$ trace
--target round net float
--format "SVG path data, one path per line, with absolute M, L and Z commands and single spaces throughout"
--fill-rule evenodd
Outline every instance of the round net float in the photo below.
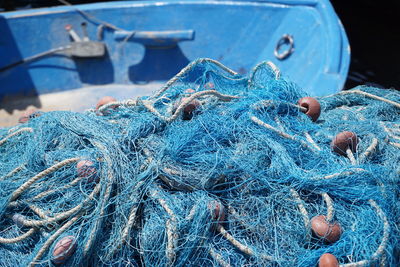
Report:
M 74 236 L 65 236 L 57 242 L 53 249 L 52 256 L 52 260 L 53 264 L 58 265 L 60 265 L 64 263 L 73 255 L 75 251 L 77 246 L 76 239 Z
M 96 184 L 98 181 L 97 170 L 94 162 L 93 162 L 89 160 L 80 160 L 76 165 L 77 173 L 78 177 L 84 177 L 88 178 L 88 182 L 92 182 L 96 181 Z
M 19 123 L 26 123 L 31 119 L 38 117 L 43 113 L 39 111 L 35 108 L 31 108 L 27 110 L 26 110 L 18 120 Z
M 197 100 L 193 100 L 183 109 L 182 114 L 182 119 L 185 120 L 190 120 L 193 116 L 194 112 L 201 106 L 201 103 Z M 187 97 L 183 97 L 181 100 L 176 102 L 173 107 L 172 112 L 174 114 L 181 104 L 183 102 L 189 98 Z
M 215 89 L 215 86 L 213 82 L 209 82 L 205 84 L 204 87 L 206 90 L 211 90 Z
M 304 97 L 298 100 L 298 105 L 305 108 L 307 110 L 305 111 L 302 110 L 302 113 L 303 112 L 310 117 L 313 122 L 317 121 L 317 120 L 319 117 L 321 112 L 321 108 L 320 104 L 315 98 L 311 97 Z
M 19 227 L 23 227 L 24 226 L 23 223 L 26 218 L 24 215 L 17 213 L 15 213 L 12 217 L 13 222 Z
M 324 253 L 319 259 L 318 267 L 339 267 L 339 264 L 337 258 L 333 255 L 329 253 Z
M 201 105 L 199 101 L 195 100 L 192 100 L 183 110 L 183 117 L 181 117 L 185 120 L 190 120 L 193 116 L 193 114 L 197 108 Z M 188 98 L 184 98 L 182 99 L 183 101 Z
M 63 27 L 66 28 L 64 29 L 68 31 L 72 29 L 72 25 L 71 24 L 67 24 Z
M 340 239 L 340 238 L 342 231 L 340 224 L 336 222 L 333 223 L 327 222 L 326 217 L 322 215 L 320 215 L 312 218 L 311 223 L 311 227 L 313 232 L 317 237 L 322 239 L 327 242 L 331 243 L 335 242 Z
M 195 93 L 195 90 L 191 88 L 188 89 L 187 90 L 186 88 L 185 93 L 190 94 Z
M 103 97 L 97 102 L 96 109 L 97 110 L 102 106 L 112 102 L 116 102 L 117 100 L 114 98 L 110 96 L 105 96 Z M 113 106 L 110 108 L 115 108 L 118 106 Z
M 225 221 L 226 214 L 225 209 L 223 205 L 220 201 L 214 200 L 208 204 L 208 208 L 211 214 L 211 217 L 214 222 L 221 223 Z
M 349 149 L 354 153 L 356 152 L 358 141 L 357 135 L 353 132 L 348 131 L 344 131 L 336 135 L 334 139 L 332 140 L 331 147 L 334 152 L 341 155 L 346 156 L 346 150 Z

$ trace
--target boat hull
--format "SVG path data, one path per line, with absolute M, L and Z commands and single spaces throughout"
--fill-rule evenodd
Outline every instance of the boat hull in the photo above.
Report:
M 312 95 L 324 95 L 336 92 L 342 88 L 348 71 L 350 52 L 347 38 L 341 24 L 328 1 L 296 0 L 270 1 L 135 1 L 115 2 L 36 9 L 21 11 L 0 13 L 0 33 L 3 37 L 0 46 L 1 59 L 0 64 L 0 97 L 2 104 L 23 97 L 40 95 L 90 86 L 117 84 L 121 85 L 138 84 L 158 84 L 169 79 L 190 62 L 196 59 L 205 57 L 215 59 L 230 67 L 241 74 L 245 74 L 259 62 L 269 60 L 276 64 L 284 75 L 298 84 Z M 65 53 L 58 53 L 9 68 L 9 66 L 39 53 L 71 44 L 71 37 L 64 27 L 70 24 L 78 35 L 83 36 L 82 23 L 86 23 L 88 36 L 91 40 L 105 43 L 105 56 L 88 58 L 72 57 Z M 291 36 L 293 43 L 287 42 L 284 36 Z M 277 58 L 286 52 L 290 52 L 284 59 Z M 128 36 L 133 32 L 138 33 L 141 38 L 134 35 Z M 173 37 L 170 32 L 176 32 Z M 192 31 L 194 35 L 188 35 Z

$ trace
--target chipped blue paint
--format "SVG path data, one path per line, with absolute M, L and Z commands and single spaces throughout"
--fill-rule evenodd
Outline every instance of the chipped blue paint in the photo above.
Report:
M 0 13 L 0 68 L 39 53 L 70 44 L 70 38 L 64 27 L 69 23 L 77 33 L 82 36 L 81 22 L 86 22 L 89 39 L 97 41 L 98 35 L 106 46 L 106 55 L 101 58 L 72 58 L 62 54 L 45 57 L 33 62 L 0 72 L 0 98 L 18 96 L 42 94 L 96 85 L 123 84 L 148 84 L 166 81 L 192 60 L 201 57 L 213 58 L 241 73 L 245 73 L 260 61 L 269 60 L 276 64 L 286 76 L 295 81 L 312 95 L 324 95 L 336 92 L 342 88 L 347 75 L 350 57 L 349 46 L 345 32 L 328 0 L 210 1 L 190 0 L 186 1 L 171 0 L 167 1 L 129 1 L 67 6 Z M 294 52 L 282 61 L 273 56 L 276 45 L 285 34 L 292 35 L 294 42 Z M 112 24 L 116 28 L 99 27 L 101 21 Z M 134 30 L 138 35 L 127 38 Z

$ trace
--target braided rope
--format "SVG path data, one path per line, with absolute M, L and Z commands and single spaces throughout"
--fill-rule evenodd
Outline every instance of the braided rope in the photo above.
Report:
M 306 139 L 317 151 L 321 151 L 321 149 L 316 143 L 308 132 L 304 132 Z
M 297 191 L 293 189 L 290 189 L 290 191 L 298 206 L 300 212 L 303 216 L 303 218 L 304 224 L 306 229 L 308 229 L 308 235 L 310 235 L 310 230 L 309 232 L 310 226 L 310 222 L 309 215 Z
M 271 68 L 275 75 L 275 79 L 277 80 L 280 79 L 280 71 L 278 67 L 273 63 L 270 61 L 264 61 L 258 64 L 252 69 L 251 74 L 249 78 L 248 83 L 249 87 L 252 84 L 255 74 L 259 68 L 260 68 L 265 65 L 267 65 Z
M 371 142 L 371 143 L 367 149 L 365 150 L 363 154 L 361 154 L 359 158 L 359 162 L 361 163 L 368 157 L 372 155 L 375 151 L 378 144 L 378 139 L 374 137 Z
M 81 214 L 78 214 L 78 215 L 74 217 L 67 222 L 61 227 L 51 236 L 50 236 L 39 250 L 38 252 L 31 262 L 30 262 L 28 266 L 31 267 L 32 267 L 40 263 L 36 263 L 42 258 L 43 255 L 58 237 L 63 233 L 74 223 L 81 217 Z
M 383 227 L 383 237 L 379 246 L 375 253 L 372 255 L 372 259 L 376 259 L 380 257 L 384 252 L 384 251 L 386 248 L 389 237 L 390 230 L 390 226 L 387 217 L 383 211 L 380 207 L 374 200 L 370 199 L 369 202 L 370 205 L 374 207 L 377 213 L 383 222 L 384 226 Z
M 263 100 L 256 103 L 251 106 L 252 108 L 258 110 L 265 107 L 271 107 L 276 105 L 275 101 L 271 100 Z M 308 109 L 302 106 L 288 102 L 277 101 L 280 102 L 291 107 L 293 107 L 304 113 L 308 111 Z
M 28 127 L 24 128 L 21 128 L 18 130 L 10 134 L 1 140 L 0 141 L 0 146 L 4 144 L 6 142 L 11 138 L 24 132 L 33 132 L 33 129 Z
M 32 204 L 31 205 L 30 203 L 29 208 L 41 218 L 46 220 L 50 219 L 49 218 L 46 213 L 47 212 L 45 212 L 41 209 Z
M 383 222 L 383 236 L 381 242 L 379 246 L 375 252 L 371 257 L 369 260 L 364 260 L 353 263 L 343 264 L 340 265 L 340 267 L 358 267 L 367 266 L 371 264 L 374 261 L 378 260 L 379 258 L 384 256 L 383 254 L 386 248 L 389 237 L 390 230 L 390 226 L 387 218 L 385 214 L 378 204 L 373 200 L 371 199 L 368 201 L 371 206 L 375 208 L 376 212 L 380 218 Z
M 177 227 L 177 223 L 176 218 L 172 217 L 166 221 L 166 227 L 167 235 L 168 239 L 167 244 L 166 254 L 168 261 L 168 266 L 172 266 L 175 260 L 176 255 L 175 248 L 177 247 L 178 239 Z
M 1 181 L 5 180 L 11 177 L 17 173 L 25 168 L 26 164 L 23 164 L 19 166 L 14 169 L 4 176 L 0 178 L 0 182 Z
M 393 132 L 398 133 L 400 134 L 400 130 L 398 129 L 385 127 L 387 126 L 382 122 L 380 122 L 380 124 L 386 133 L 388 133 L 388 135 L 392 138 L 400 140 L 400 137 L 394 134 Z
M 23 184 L 15 191 L 13 193 L 10 199 L 10 201 L 14 201 L 16 199 L 27 189 L 34 183 L 41 178 L 49 174 L 54 172 L 59 169 L 67 165 L 78 161 L 81 158 L 71 158 L 62 161 L 52 166 L 33 177 Z
M 327 211 L 326 220 L 329 222 L 331 222 L 334 216 L 334 211 L 333 202 L 329 195 L 325 192 L 321 194 L 325 202 L 327 207 Z
M 168 261 L 168 265 L 172 265 L 175 260 L 176 255 L 175 250 L 175 249 L 177 245 L 177 241 L 178 237 L 176 225 L 177 225 L 176 215 L 168 205 L 164 199 L 160 198 L 158 192 L 155 190 L 151 190 L 150 194 L 154 198 L 155 198 L 167 213 L 170 217 L 167 221 L 166 224 L 167 236 L 167 240 L 166 254 Z
M 141 100 L 143 106 L 147 108 L 147 109 L 158 117 L 167 122 L 171 122 L 175 120 L 180 114 L 184 109 L 187 106 L 195 99 L 200 97 L 209 95 L 218 97 L 219 99 L 220 100 L 226 102 L 235 99 L 239 98 L 240 97 L 227 95 L 222 94 L 215 90 L 208 90 L 206 91 L 196 92 L 186 99 L 180 103 L 180 104 L 174 113 L 174 114 L 169 117 L 164 116 L 157 111 L 154 107 L 152 103 L 152 102 L 145 100 Z
M 239 250 L 245 254 L 249 256 L 256 256 L 255 252 L 249 247 L 241 243 L 237 240 L 231 235 L 227 232 L 223 226 L 219 224 L 217 227 L 217 229 L 225 239 L 226 239 L 234 246 Z M 257 255 L 262 259 L 270 261 L 275 261 L 273 257 L 262 253 Z
M 231 217 L 235 218 L 245 229 L 253 232 L 257 232 L 257 230 L 252 226 L 246 223 L 241 217 L 242 217 L 232 206 L 228 206 L 228 212 L 230 213 Z
M 129 214 L 127 223 L 122 231 L 121 237 L 117 244 L 108 252 L 107 256 L 108 258 L 112 258 L 116 251 L 118 251 L 123 245 L 124 244 L 129 244 L 130 240 L 130 231 L 132 227 L 135 223 L 137 219 L 137 215 L 138 207 L 135 203 L 132 207 Z
M 397 148 L 400 148 L 400 143 L 390 142 L 387 143 Z
M 382 97 L 372 94 L 356 89 L 354 90 L 343 91 L 337 94 L 339 94 L 345 95 L 346 94 L 357 94 L 373 99 L 385 102 L 386 103 L 393 105 L 398 108 L 400 108 L 400 103 L 398 103 L 396 102 Z
M 281 131 L 270 125 L 262 121 L 255 116 L 251 116 L 250 119 L 255 123 L 276 133 L 282 137 L 284 138 L 298 142 L 304 147 L 310 150 L 311 152 L 316 153 L 316 151 L 306 143 L 304 141 L 300 140 L 299 140 L 293 136 Z
M 75 179 L 68 184 L 62 187 L 55 189 L 54 189 L 39 193 L 39 194 L 31 198 L 27 199 L 24 200 L 24 202 L 16 201 L 10 202 L 8 205 L 8 207 L 14 207 L 18 206 L 27 202 L 34 201 L 47 196 L 55 192 L 59 192 L 66 189 L 70 188 L 75 185 L 80 181 L 85 178 L 87 177 L 83 176 L 82 176 Z
M 135 223 L 137 222 L 139 205 L 139 204 L 134 203 L 132 206 L 129 213 L 128 220 L 125 226 L 121 232 L 121 238 L 117 241 L 118 243 L 111 250 L 108 254 L 107 257 L 111 258 L 114 254 L 115 252 L 121 248 L 123 244 L 129 244 L 130 242 L 130 232 Z M 139 181 L 136 185 L 132 191 L 132 195 L 136 194 L 135 193 L 144 183 L 143 181 Z
M 35 228 L 31 228 L 25 233 L 17 237 L 13 238 L 1 238 L 0 236 L 0 244 L 10 244 L 20 242 L 28 238 L 33 235 L 36 231 L 36 229 Z
M 129 218 L 128 216 L 128 221 L 122 232 L 122 238 L 121 238 L 123 243 L 129 243 L 128 237 L 130 233 L 130 231 L 133 225 L 136 221 L 137 217 L 137 213 L 138 209 L 137 205 L 133 205 L 130 211 Z
M 223 267 L 228 267 L 232 266 L 227 262 L 224 259 L 220 254 L 216 252 L 214 248 L 210 248 L 209 251 L 210 254 L 212 258 L 214 258 L 218 263 L 219 264 Z
M 89 253 L 96 237 L 97 233 L 100 229 L 100 225 L 101 225 L 104 219 L 104 214 L 108 205 L 108 201 L 111 195 L 113 185 L 115 177 L 112 167 L 113 165 L 110 156 L 106 153 L 106 149 L 103 144 L 95 142 L 95 146 L 98 147 L 101 151 L 105 151 L 102 153 L 104 159 L 107 164 L 107 183 L 106 188 L 104 194 L 100 197 L 101 201 L 102 201 L 98 220 L 96 220 L 94 227 L 93 227 L 86 244 L 83 252 L 84 257 Z M 97 186 L 100 188 L 100 182 Z
M 196 211 L 197 209 L 197 205 L 193 205 L 193 206 L 189 213 L 186 217 L 185 220 L 189 221 L 193 219 Z
M 62 187 L 55 189 L 50 190 L 40 193 L 39 194 L 35 196 L 30 199 L 26 200 L 27 201 L 37 200 L 41 198 L 45 197 L 55 192 L 59 192 L 63 190 L 68 189 L 72 187 L 78 183 L 80 181 L 85 178 L 87 178 L 84 176 L 80 176 L 72 181 L 68 184 Z
M 63 220 L 75 214 L 81 210 L 87 203 L 91 201 L 96 194 L 100 191 L 100 184 L 98 184 L 89 196 L 83 201 L 79 204 L 73 208 L 67 211 L 56 214 L 54 217 L 48 217 L 48 219 L 36 220 L 23 220 L 22 223 L 24 226 L 31 227 L 38 227 L 53 223 L 59 221 Z
M 353 153 L 352 153 L 351 149 L 347 148 L 346 150 L 346 154 L 350 161 L 352 165 L 357 165 L 357 162 L 355 158 Z
M 331 179 L 344 176 L 343 177 L 347 176 L 352 175 L 359 172 L 368 172 L 367 170 L 360 168 L 355 168 L 349 171 L 345 171 L 328 175 L 321 177 L 316 177 L 311 179 L 316 180 L 318 180 Z
M 171 79 L 157 92 L 152 96 L 149 99 L 157 98 L 158 97 L 167 90 L 179 79 L 186 74 L 196 66 L 200 64 L 207 63 L 211 63 L 215 65 L 228 73 L 232 75 L 237 75 L 237 73 L 231 69 L 227 67 L 221 63 L 215 60 L 207 58 L 204 58 L 196 60 L 189 64 L 184 68 L 176 75 Z
M 137 106 L 139 101 L 137 100 L 139 99 L 129 99 L 125 101 L 116 101 L 105 104 L 99 107 L 97 111 L 101 113 L 102 113 L 108 109 L 112 108 L 113 107 L 125 106 L 128 107 L 133 106 Z

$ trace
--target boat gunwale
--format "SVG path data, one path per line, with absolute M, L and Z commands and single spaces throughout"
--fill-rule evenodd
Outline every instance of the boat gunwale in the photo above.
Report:
M 248 6 L 269 6 L 279 8 L 284 8 L 292 6 L 297 6 L 314 7 L 319 4 L 317 0 L 271 0 L 267 1 L 259 0 L 224 1 L 194 0 L 186 1 L 179 0 L 177 1 L 125 1 L 109 2 L 85 4 L 66 6 L 60 6 L 41 8 L 36 8 L 25 10 L 6 12 L 0 12 L 0 15 L 7 19 L 12 19 L 56 14 L 67 13 L 73 11 L 82 11 L 87 12 L 105 9 L 134 8 L 140 7 L 182 5 L 197 5 L 201 4 L 214 5 Z

